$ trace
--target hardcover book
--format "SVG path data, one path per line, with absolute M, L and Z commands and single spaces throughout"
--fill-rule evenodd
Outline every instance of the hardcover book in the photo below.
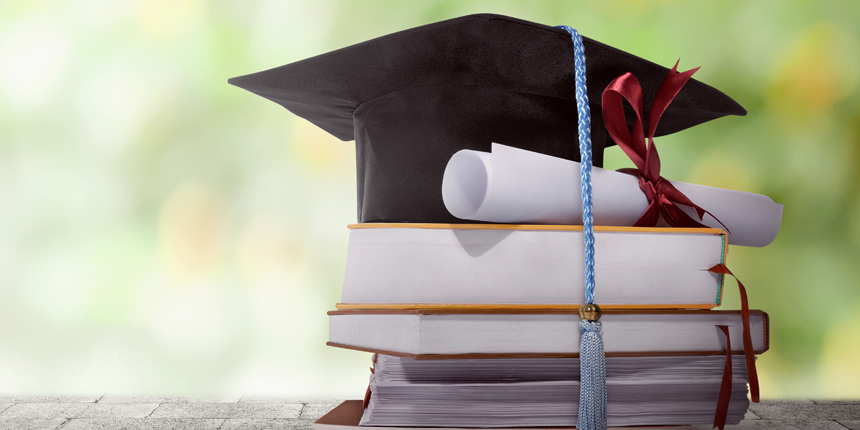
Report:
M 465 307 L 577 308 L 584 298 L 582 226 L 463 224 L 351 224 L 342 300 L 338 309 Z M 596 281 L 600 288 L 600 304 L 602 308 L 709 309 L 721 303 L 723 276 L 707 271 L 713 266 L 725 263 L 727 246 L 724 231 L 715 229 L 595 227 L 596 242 L 595 261 Z
M 579 371 L 580 361 L 575 358 L 554 358 L 418 360 L 380 354 L 376 357 L 369 387 L 370 395 L 360 425 L 465 427 L 558 426 L 572 426 L 576 421 L 580 390 Z M 714 421 L 715 407 L 714 400 L 719 396 L 726 363 L 726 356 L 685 356 L 647 357 L 609 357 L 605 360 L 608 394 L 608 417 L 610 425 L 654 425 L 708 423 Z M 734 424 L 742 420 L 749 403 L 746 395 L 748 378 L 743 356 L 732 356 L 731 398 L 728 404 L 727 423 Z
M 415 358 L 521 357 L 578 357 L 580 343 L 579 316 L 574 311 L 501 309 L 491 310 L 434 310 L 354 310 L 329 312 L 330 326 L 329 345 L 345 348 Z M 609 310 L 602 315 L 604 345 L 606 356 L 679 355 L 725 355 L 725 336 L 717 326 L 725 325 L 733 339 L 742 339 L 743 325 L 741 311 L 651 311 Z M 768 349 L 768 315 L 753 309 L 750 313 L 750 329 L 753 351 L 759 355 Z M 732 352 L 743 352 L 742 342 L 733 342 Z
M 362 415 L 363 409 L 361 400 L 347 400 L 322 417 L 314 423 L 314 430 L 415 430 L 415 427 L 381 426 L 359 426 L 359 422 Z M 617 430 L 694 430 L 694 427 L 688 426 L 642 426 L 640 427 L 611 427 L 608 429 Z M 421 430 L 465 430 L 467 428 L 447 427 L 422 426 Z M 538 430 L 541 428 L 519 427 L 509 427 L 508 430 Z M 564 427 L 555 427 L 556 430 L 574 430 L 574 426 L 566 426 Z M 471 428 L 468 430 L 476 430 Z

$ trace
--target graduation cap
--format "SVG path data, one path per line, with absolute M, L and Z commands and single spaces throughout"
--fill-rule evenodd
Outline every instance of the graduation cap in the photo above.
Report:
M 579 162 L 574 56 L 570 34 L 562 29 L 499 15 L 482 14 L 461 17 L 402 31 L 280 67 L 228 80 L 232 84 L 274 101 L 344 141 L 354 140 L 357 148 L 358 222 L 463 223 L 445 209 L 440 188 L 446 164 L 452 155 L 463 148 L 488 152 L 494 142 Z M 669 69 L 584 37 L 587 72 L 588 101 L 592 114 L 591 131 L 594 165 L 602 167 L 603 149 L 614 144 L 601 119 L 601 93 L 612 80 L 629 71 L 640 81 L 645 102 L 643 117 L 647 118 L 651 101 Z M 746 115 L 746 111 L 732 99 L 712 87 L 691 79 L 664 113 L 654 134 L 658 136 L 670 134 L 725 115 Z M 633 124 L 633 110 L 629 107 L 628 123 Z

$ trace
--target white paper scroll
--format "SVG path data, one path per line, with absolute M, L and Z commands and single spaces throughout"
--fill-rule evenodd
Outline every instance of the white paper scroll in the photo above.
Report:
M 549 224 L 582 224 L 580 163 L 494 143 L 490 153 L 468 150 L 459 151 L 450 159 L 444 174 L 442 188 L 443 200 L 448 211 L 457 218 L 500 223 Z M 772 242 L 780 228 L 783 206 L 763 195 L 672 181 L 676 188 L 701 207 L 709 211 L 729 228 L 728 239 L 731 244 L 761 247 Z M 594 167 L 592 174 L 595 225 L 632 226 L 648 208 L 648 202 L 638 185 L 638 179 L 634 176 Z M 719 222 L 706 214 L 702 223 L 712 228 L 722 228 Z M 678 206 L 695 219 L 699 218 L 692 207 Z

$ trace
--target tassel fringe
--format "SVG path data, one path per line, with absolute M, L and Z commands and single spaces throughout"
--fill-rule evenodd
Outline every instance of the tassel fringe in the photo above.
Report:
M 580 320 L 581 339 L 580 352 L 580 400 L 578 417 L 576 427 L 580 430 L 605 430 L 607 426 L 607 405 L 606 372 L 604 346 L 601 333 L 602 325 L 599 321 Z

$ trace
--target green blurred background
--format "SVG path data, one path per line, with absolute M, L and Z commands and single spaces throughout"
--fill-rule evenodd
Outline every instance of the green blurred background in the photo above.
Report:
M 695 77 L 722 90 L 750 110 L 748 116 L 722 119 L 658 140 L 666 178 L 765 194 L 786 206 L 781 233 L 772 245 L 760 249 L 732 247 L 728 264 L 747 286 L 752 305 L 771 314 L 771 351 L 758 359 L 763 397 L 860 397 L 860 94 L 857 87 L 860 44 L 860 1 L 599 2 L 547 1 L 166 1 L 0 1 L 0 392 L 12 394 L 153 394 L 193 396 L 272 395 L 302 398 L 357 398 L 365 393 L 370 355 L 326 347 L 327 317 L 339 298 L 348 233 L 346 225 L 356 220 L 354 149 L 268 101 L 226 84 L 227 78 L 278 66 L 396 31 L 470 13 L 495 12 L 551 25 L 568 24 L 587 36 L 670 67 L 680 57 L 682 70 L 702 66 Z M 619 149 L 607 150 L 607 168 L 631 166 Z M 737 293 L 730 282 L 725 308 L 737 308 Z

